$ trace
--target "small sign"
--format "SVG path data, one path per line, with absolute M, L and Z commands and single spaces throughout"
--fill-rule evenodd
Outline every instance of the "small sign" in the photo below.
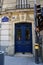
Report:
M 1 21 L 4 22 L 8 22 L 9 20 L 10 19 L 6 16 L 4 16 Z
M 11 20 L 11 21 L 15 21 L 17 19 L 17 15 L 13 16 L 15 15 L 12 15 Z

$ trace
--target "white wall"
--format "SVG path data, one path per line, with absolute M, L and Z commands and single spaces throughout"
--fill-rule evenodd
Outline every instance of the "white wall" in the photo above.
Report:
M 12 36 L 14 35 L 12 34 L 12 23 L 10 23 L 10 21 L 9 22 L 1 22 L 1 28 L 0 28 L 0 46 L 1 46 L 1 50 L 5 51 L 5 52 L 8 52 L 8 53 L 11 52 L 13 54 L 15 53 L 13 52 L 12 48 L 15 48 L 13 47 L 14 45 L 13 45 L 13 37 Z M 11 49 L 11 50 L 10 50 Z
M 14 9 L 16 6 L 16 0 L 4 0 L 3 3 L 2 11 L 3 10 L 4 11 L 6 9 Z
M 6 23 L 1 23 L 1 44 L 2 46 L 6 46 L 7 45 L 8 47 L 10 39 L 9 38 L 9 23 L 4 24 Z

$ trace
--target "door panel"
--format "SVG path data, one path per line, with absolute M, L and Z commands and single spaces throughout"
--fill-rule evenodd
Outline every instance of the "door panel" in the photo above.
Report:
M 15 52 L 23 52 L 23 53 L 27 52 L 32 53 L 32 25 L 29 23 L 18 23 L 20 24 L 15 24 Z

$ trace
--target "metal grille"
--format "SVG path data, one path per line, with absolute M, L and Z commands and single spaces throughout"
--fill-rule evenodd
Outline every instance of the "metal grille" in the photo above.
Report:
M 16 4 L 16 8 L 33 8 L 34 6 L 34 1 L 24 0 L 17 0 Z

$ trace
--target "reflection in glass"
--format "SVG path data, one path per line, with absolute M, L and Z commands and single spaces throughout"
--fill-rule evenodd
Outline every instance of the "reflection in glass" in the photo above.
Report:
M 21 29 L 17 29 L 16 33 L 17 31 L 17 38 L 15 39 L 20 40 L 21 40 Z
M 29 40 L 30 38 L 30 33 L 29 29 L 26 29 L 26 40 Z

